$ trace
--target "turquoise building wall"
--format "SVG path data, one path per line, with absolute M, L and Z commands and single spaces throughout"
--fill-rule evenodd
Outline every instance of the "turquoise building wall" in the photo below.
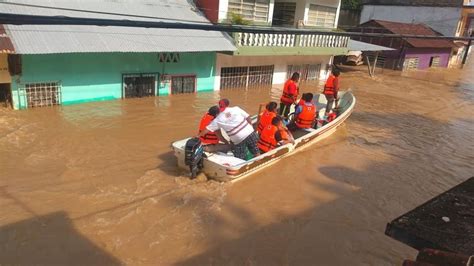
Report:
M 170 62 L 166 63 L 159 62 L 158 53 L 86 53 L 66 54 L 22 55 L 22 75 L 12 77 L 12 95 L 15 109 L 22 109 L 27 107 L 24 89 L 26 83 L 51 82 L 61 82 L 61 101 L 63 105 L 85 102 L 118 99 L 122 99 L 122 74 L 157 73 L 159 78 L 161 74 L 174 75 L 196 75 L 196 91 L 209 91 L 214 89 L 216 52 L 201 52 L 197 53 L 180 53 L 180 61 L 175 63 Z M 169 83 L 160 84 L 159 79 L 155 91 L 158 96 L 166 95 L 170 93 Z

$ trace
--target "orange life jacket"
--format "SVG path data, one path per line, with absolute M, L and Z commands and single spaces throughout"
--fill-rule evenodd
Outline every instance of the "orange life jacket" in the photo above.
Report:
M 331 74 L 328 78 L 325 84 L 323 94 L 328 95 L 334 95 L 335 93 L 335 91 L 334 82 L 336 78 L 337 77 Z
M 283 88 L 283 93 L 280 99 L 281 102 L 287 104 L 291 104 L 295 102 L 299 93 L 297 85 L 296 87 L 296 94 L 294 95 L 290 94 L 289 91 L 289 87 L 290 85 L 296 83 L 292 80 L 290 79 L 286 81 Z
M 257 129 L 259 135 L 266 126 L 271 124 L 273 118 L 276 117 L 276 113 L 272 112 L 271 112 L 266 109 L 266 110 L 261 113 L 259 123 Z
M 260 138 L 257 144 L 260 150 L 264 151 L 262 152 L 267 152 L 273 149 L 277 146 L 277 142 L 275 138 L 275 134 L 278 130 L 279 129 L 275 126 L 270 124 L 264 128 L 261 134 L 260 133 Z
M 217 136 L 214 132 L 209 132 L 203 136 L 200 137 L 201 142 L 204 144 L 215 144 L 219 143 L 219 140 Z M 215 117 L 206 113 L 203 117 L 200 122 L 199 128 L 199 132 L 203 131 L 212 121 Z
M 316 117 L 316 107 L 311 103 L 310 105 L 304 104 L 306 105 L 302 105 L 302 109 L 301 113 L 298 114 L 296 118 L 295 123 L 299 128 L 311 128 Z

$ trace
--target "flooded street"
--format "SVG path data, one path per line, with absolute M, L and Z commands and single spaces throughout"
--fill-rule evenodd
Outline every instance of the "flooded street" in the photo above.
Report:
M 146 265 L 400 265 L 404 258 L 414 258 L 416 251 L 384 235 L 386 223 L 474 174 L 474 63 L 463 70 L 448 70 L 438 69 L 405 73 L 385 71 L 374 79 L 369 78 L 365 68 L 343 72 L 341 76 L 342 88 L 352 88 L 357 99 L 355 111 L 345 124 L 332 136 L 319 143 L 235 184 L 190 180 L 177 167 L 170 145 L 172 141 L 195 134 L 202 114 L 221 97 L 228 97 L 233 105 L 239 105 L 250 113 L 257 113 L 259 103 L 279 98 L 281 89 L 239 90 L 93 103 L 52 108 L 40 108 L 24 111 L 0 110 L 0 264 L 115 264 Z M 315 85 L 302 85 L 302 90 L 316 92 Z

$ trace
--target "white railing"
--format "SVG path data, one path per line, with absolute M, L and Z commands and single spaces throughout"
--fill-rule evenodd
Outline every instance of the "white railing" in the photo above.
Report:
M 339 48 L 346 48 L 350 37 L 343 36 L 310 34 L 305 35 L 287 34 L 277 34 L 255 33 L 236 33 L 235 36 L 237 46 L 263 47 L 267 46 L 280 47 L 316 47 Z

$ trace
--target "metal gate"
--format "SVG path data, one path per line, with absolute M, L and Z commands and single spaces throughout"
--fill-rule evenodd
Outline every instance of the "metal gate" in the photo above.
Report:
M 26 84 L 24 91 L 26 96 L 27 104 L 27 108 L 36 107 L 40 107 L 57 105 L 61 105 L 61 88 L 59 82 L 46 82 L 44 83 L 34 83 Z
M 306 64 L 302 65 L 288 65 L 287 72 L 287 76 L 288 80 L 291 77 L 294 72 L 296 72 L 300 73 L 300 82 L 316 80 L 320 79 L 319 78 L 320 71 L 321 67 L 321 64 Z
M 221 68 L 221 80 L 220 78 L 221 89 L 244 88 L 271 87 L 273 79 L 274 65 L 265 65 L 263 66 L 255 66 L 233 67 L 225 67 Z
M 171 92 L 172 94 L 191 93 L 195 92 L 196 78 L 196 76 L 173 76 L 171 80 Z
M 155 96 L 155 94 L 157 83 L 157 74 L 123 74 L 123 98 L 131 98 L 144 97 Z

